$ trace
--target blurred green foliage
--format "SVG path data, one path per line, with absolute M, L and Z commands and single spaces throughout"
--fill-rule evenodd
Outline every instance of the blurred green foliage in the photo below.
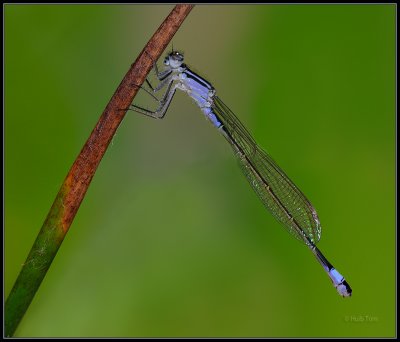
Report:
M 213 83 L 221 97 L 316 206 L 324 229 L 319 247 L 348 280 L 354 290 L 352 299 L 341 299 L 310 252 L 292 237 L 266 211 L 241 174 L 228 145 L 204 118 L 191 100 L 178 93 L 165 119 L 156 121 L 129 111 L 104 157 L 69 232 L 15 336 L 386 336 L 395 336 L 395 5 L 200 5 L 195 7 L 173 40 L 174 48 L 183 49 L 188 64 Z M 9 5 L 5 5 L 5 287 L 8 294 L 66 174 L 126 71 L 172 7 L 157 5 Z

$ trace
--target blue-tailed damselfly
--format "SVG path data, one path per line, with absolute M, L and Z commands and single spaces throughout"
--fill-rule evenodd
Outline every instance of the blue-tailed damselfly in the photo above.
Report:
M 164 118 L 177 88 L 187 93 L 198 105 L 206 117 L 228 141 L 233 149 L 243 172 L 253 188 L 263 203 L 270 211 L 276 219 L 282 223 L 292 235 L 306 244 L 323 267 L 340 295 L 344 297 L 352 296 L 352 289 L 342 275 L 333 267 L 316 246 L 321 236 L 321 228 L 319 219 L 315 209 L 309 201 L 268 154 L 259 147 L 246 129 L 235 115 L 222 101 L 216 94 L 215 90 L 209 82 L 192 71 L 183 63 L 184 57 L 181 52 L 173 51 L 164 58 L 165 69 L 159 73 L 156 62 L 154 66 L 157 77 L 160 82 L 157 87 L 153 88 L 150 82 L 145 80 L 152 91 L 145 90 L 159 103 L 159 107 L 153 111 L 132 104 L 130 109 L 155 118 Z M 160 100 L 153 94 L 167 87 L 162 99 Z

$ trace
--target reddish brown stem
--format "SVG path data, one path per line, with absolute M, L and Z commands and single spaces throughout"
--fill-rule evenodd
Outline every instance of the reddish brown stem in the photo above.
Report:
M 154 63 L 160 56 L 182 23 L 193 7 L 193 5 L 176 5 L 149 41 L 127 73 L 109 102 L 95 127 L 72 166 L 63 183 L 27 258 L 6 302 L 5 313 L 6 336 L 12 336 L 25 313 L 49 268 L 76 214 L 99 164 L 112 138 L 125 115 L 126 110 L 120 110 L 129 107 L 138 90 L 137 85 L 141 85 L 150 71 Z

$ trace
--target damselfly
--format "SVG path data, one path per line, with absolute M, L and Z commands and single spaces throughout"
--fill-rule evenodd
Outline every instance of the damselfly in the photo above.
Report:
M 243 172 L 251 185 L 263 203 L 278 221 L 282 223 L 290 233 L 305 244 L 312 252 L 326 272 L 340 295 L 344 297 L 351 296 L 352 290 L 344 278 L 323 255 L 316 246 L 321 236 L 321 228 L 319 219 L 315 209 L 306 197 L 294 184 L 270 156 L 258 146 L 252 137 L 236 116 L 222 101 L 216 94 L 214 87 L 207 81 L 189 69 L 184 63 L 184 57 L 181 52 L 173 51 L 164 58 L 165 70 L 159 72 L 156 62 L 154 65 L 155 72 L 160 83 L 155 87 L 146 79 L 151 91 L 145 89 L 159 104 L 159 108 L 153 111 L 132 104 L 130 109 L 154 118 L 164 118 L 177 88 L 186 93 L 194 100 L 208 120 L 212 123 L 231 145 L 234 151 Z M 160 100 L 153 94 L 166 88 L 164 97 Z

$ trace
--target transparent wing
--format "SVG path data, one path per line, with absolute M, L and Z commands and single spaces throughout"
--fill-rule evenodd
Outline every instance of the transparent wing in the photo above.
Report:
M 321 234 L 321 228 L 317 213 L 312 205 L 304 195 L 294 184 L 270 156 L 257 145 L 249 133 L 230 109 L 216 96 L 214 98 L 213 108 L 223 125 L 229 141 L 234 149 L 238 158 L 240 166 L 243 172 L 253 188 L 263 203 L 278 221 L 282 223 L 293 236 L 307 244 L 315 244 L 319 241 Z

